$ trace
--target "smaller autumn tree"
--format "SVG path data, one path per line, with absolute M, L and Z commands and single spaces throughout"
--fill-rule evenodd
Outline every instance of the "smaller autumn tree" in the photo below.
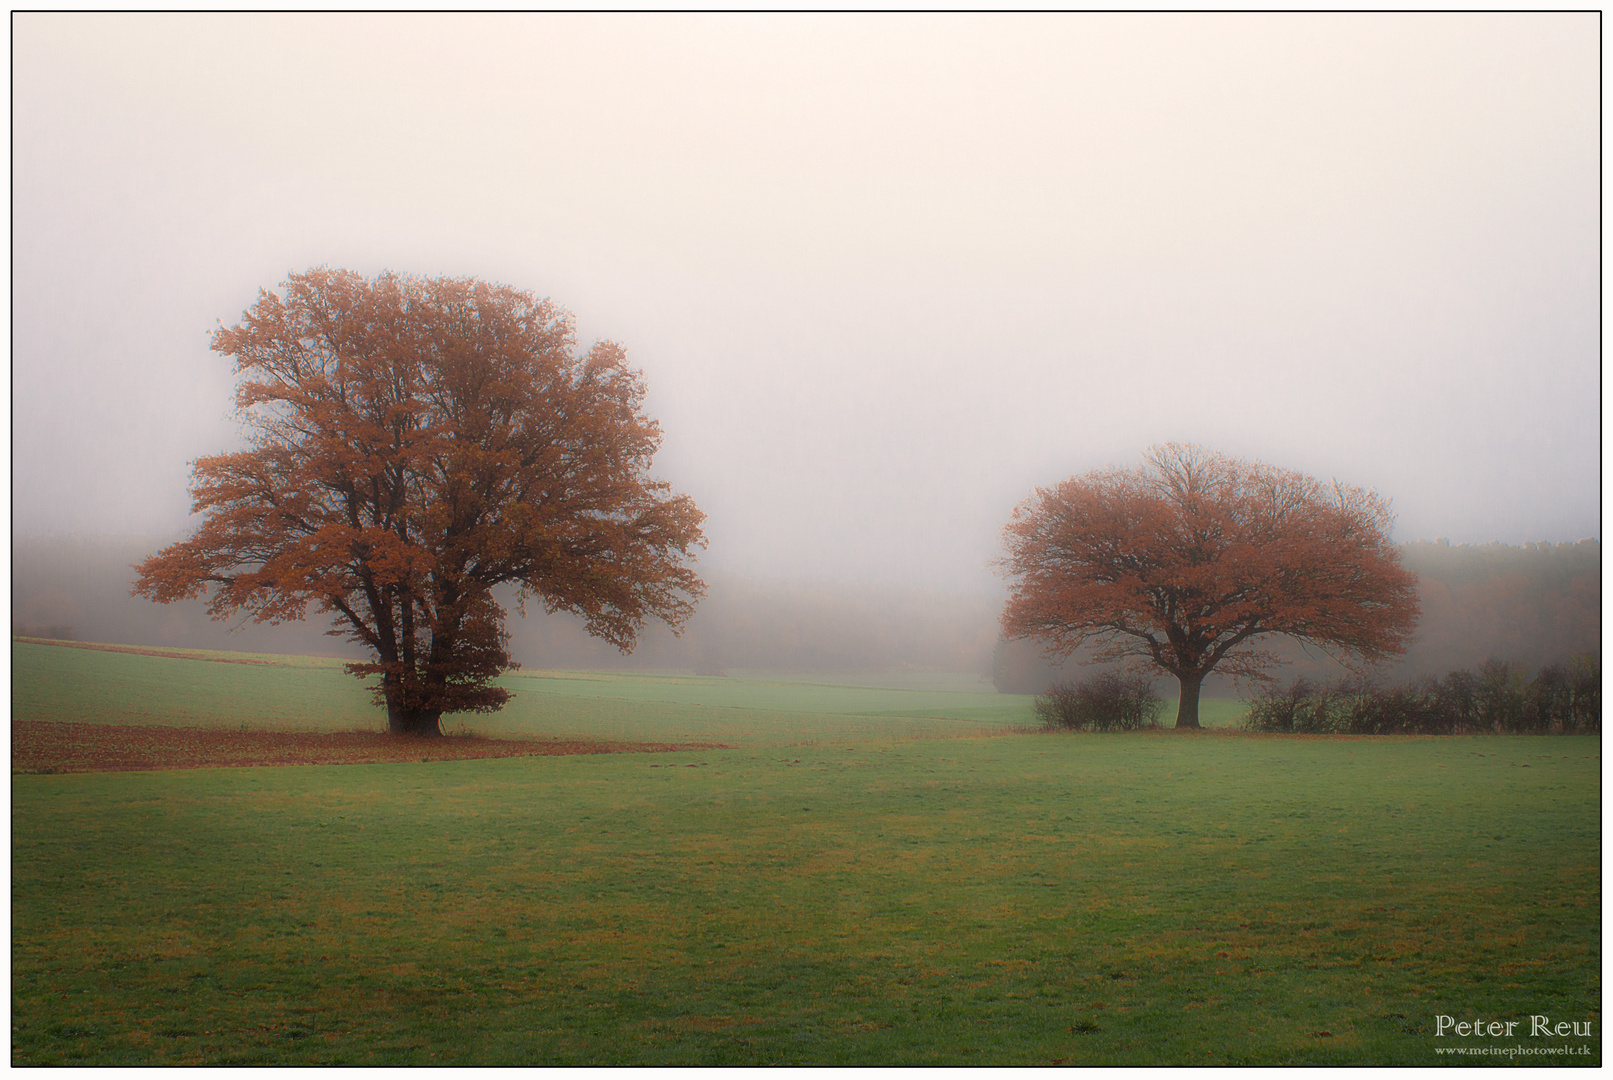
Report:
M 643 384 L 618 345 L 603 341 L 578 353 L 570 314 L 523 291 L 470 279 L 422 279 L 321 269 L 291 276 L 279 294 L 265 290 L 237 326 L 217 330 L 212 348 L 236 359 L 238 408 L 250 437 L 246 450 L 201 458 L 194 465 L 194 512 L 205 516 L 195 535 L 140 563 L 134 593 L 165 603 L 205 594 L 215 619 L 240 613 L 270 623 L 302 619 L 310 606 L 334 616 L 335 630 L 368 648 L 375 659 L 348 668 L 361 677 L 380 676 L 374 691 L 394 733 L 437 735 L 442 713 L 495 711 L 509 698 L 491 679 L 511 665 L 504 611 L 492 591 L 511 584 L 522 607 L 529 598 L 584 617 L 588 631 L 628 651 L 651 617 L 680 629 L 705 587 L 685 562 L 703 541 L 701 510 L 647 472 L 661 433 L 642 410 Z
M 1418 619 L 1415 576 L 1403 569 L 1388 536 L 1392 519 L 1387 503 L 1372 493 L 1261 464 L 1239 461 L 1192 446 L 1171 444 L 1150 451 L 1142 468 L 1098 470 L 1038 491 L 1015 510 L 1003 533 L 1008 553 L 1002 564 L 1013 584 L 1001 623 L 1009 638 L 1040 638 L 1053 656 L 1066 657 L 1083 644 L 1098 644 L 1102 659 L 1141 658 L 1178 678 L 1181 690 L 1176 727 L 1197 729 L 1200 685 L 1212 670 L 1261 679 L 1276 658 L 1256 646 L 1265 638 L 1281 634 L 1316 646 L 1348 662 L 1373 662 L 1404 652 Z

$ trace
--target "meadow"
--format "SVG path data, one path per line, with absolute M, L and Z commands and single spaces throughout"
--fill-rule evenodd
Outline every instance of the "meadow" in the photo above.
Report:
M 963 679 L 820 680 L 549 673 L 511 675 L 518 698 L 503 715 L 465 720 L 476 731 L 722 741 L 733 749 L 427 763 L 12 776 L 12 1064 L 689 1065 L 1500 1064 L 1509 1058 L 1443 1058 L 1437 1049 L 1567 1046 L 1575 1055 L 1509 1059 L 1524 1064 L 1600 1064 L 1600 739 L 1595 737 L 1326 738 L 1235 734 L 1056 735 L 1031 732 L 1030 702 Z M 13 643 L 13 709 L 17 718 L 333 730 L 378 724 L 361 686 L 328 660 L 230 664 Z M 1435 1036 L 1437 1016 L 1522 1022 L 1512 1039 Z M 1591 1024 L 1589 1037 L 1529 1038 L 1528 1016 Z
M 1031 696 L 996 693 L 985 677 L 953 674 L 832 676 L 758 672 L 735 677 L 571 671 L 515 671 L 497 680 L 516 695 L 508 706 L 494 715 L 445 717 L 444 730 L 495 736 L 544 736 L 783 743 L 881 736 L 901 738 L 997 732 L 1036 726 Z M 385 721 L 362 682 L 345 673 L 341 659 L 189 650 L 156 655 L 25 642 L 13 642 L 13 712 L 22 719 L 310 731 L 385 730 Z M 1200 715 L 1206 726 L 1231 726 L 1243 719 L 1244 703 L 1228 699 L 1204 699 Z M 1175 699 L 1165 701 L 1164 723 L 1174 719 Z

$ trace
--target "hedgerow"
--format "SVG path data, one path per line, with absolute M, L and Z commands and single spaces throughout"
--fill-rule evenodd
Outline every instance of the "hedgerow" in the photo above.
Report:
M 1490 659 L 1475 672 L 1458 669 L 1439 679 L 1426 679 L 1402 685 L 1389 685 L 1361 676 L 1323 684 L 1300 677 L 1286 687 L 1272 685 L 1262 690 L 1251 703 L 1245 726 L 1250 731 L 1328 734 L 1600 734 L 1600 662 L 1594 655 L 1583 655 L 1565 664 L 1548 665 L 1530 678 L 1523 666 Z

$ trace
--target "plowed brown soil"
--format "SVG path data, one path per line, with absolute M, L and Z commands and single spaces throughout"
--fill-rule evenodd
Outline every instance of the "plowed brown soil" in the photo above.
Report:
M 213 730 L 209 729 L 14 720 L 12 724 L 12 773 L 94 772 L 288 765 L 390 763 L 577 754 L 662 752 L 726 748 L 723 744 L 619 742 L 551 739 L 500 739 L 460 736 L 426 739 L 369 732 L 316 733 Z

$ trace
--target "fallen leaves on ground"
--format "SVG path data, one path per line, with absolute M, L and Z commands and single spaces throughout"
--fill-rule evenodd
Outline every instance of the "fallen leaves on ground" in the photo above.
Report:
M 732 748 L 714 743 L 615 742 L 602 740 L 489 738 L 470 736 L 422 738 L 375 732 L 281 732 L 14 720 L 12 724 L 12 773 L 53 773 L 295 765 L 389 763 L 581 754 L 665 752 Z

